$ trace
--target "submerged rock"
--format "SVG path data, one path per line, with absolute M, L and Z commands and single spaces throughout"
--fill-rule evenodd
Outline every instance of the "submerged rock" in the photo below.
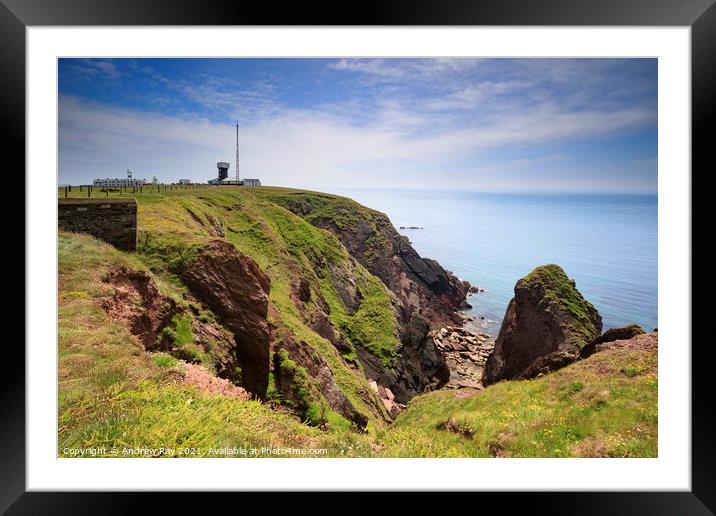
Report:
M 586 301 L 576 288 L 575 284 L 558 265 L 551 264 L 538 267 L 516 283 L 515 297 L 510 301 L 493 351 L 486 363 L 482 381 L 485 386 L 504 379 L 527 378 L 563 367 L 579 357 L 581 349 L 594 341 L 601 334 L 602 322 L 601 317 L 593 305 Z

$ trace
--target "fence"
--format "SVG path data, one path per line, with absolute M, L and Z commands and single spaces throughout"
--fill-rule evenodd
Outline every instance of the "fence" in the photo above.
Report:
M 58 193 L 60 197 L 69 198 L 87 197 L 88 198 L 103 197 L 107 198 L 112 197 L 132 197 L 138 195 L 167 192 L 204 189 L 219 186 L 203 183 L 181 184 L 153 184 L 125 186 L 73 185 L 67 185 L 60 187 Z

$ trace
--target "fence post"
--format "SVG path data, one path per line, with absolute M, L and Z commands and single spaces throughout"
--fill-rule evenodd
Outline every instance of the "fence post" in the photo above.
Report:
M 64 195 L 65 193 L 64 197 L 67 198 L 68 196 L 68 190 L 67 186 L 65 186 L 65 190 Z
M 92 186 L 90 185 L 88 185 L 88 191 L 87 189 L 88 195 L 88 197 L 91 197 L 91 192 Z

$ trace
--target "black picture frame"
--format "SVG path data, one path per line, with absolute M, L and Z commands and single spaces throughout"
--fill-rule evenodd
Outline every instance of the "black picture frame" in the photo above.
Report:
M 245 1 L 165 0 L 138 2 L 123 0 L 0 0 L 0 67 L 2 71 L 0 123 L 2 139 L 18 171 L 25 168 L 25 30 L 27 26 L 102 25 L 476 25 L 639 26 L 691 26 L 692 120 L 692 171 L 683 171 L 689 181 L 698 168 L 704 176 L 708 172 L 716 113 L 716 0 L 455 0 L 451 1 L 427 0 L 362 1 L 351 4 L 335 3 L 331 6 L 293 2 L 278 7 L 268 2 Z M 482 493 L 470 496 L 484 511 L 497 495 L 501 513 L 527 503 L 532 513 L 567 514 L 713 514 L 716 509 L 716 450 L 713 411 L 716 404 L 707 353 L 710 341 L 692 345 L 692 492 L 600 493 L 596 492 L 496 494 Z M 3 416 L 0 425 L 0 511 L 9 514 L 120 514 L 146 511 L 148 495 L 121 493 L 55 493 L 25 492 L 25 360 L 23 348 L 6 346 L 3 359 L 14 365 L 1 374 L 0 407 Z M 344 500 L 339 511 L 364 512 L 371 508 L 361 495 L 352 494 L 356 501 Z M 186 495 L 159 494 L 164 511 L 186 504 Z M 383 510 L 398 509 L 395 498 L 381 500 Z M 297 506 L 305 505 L 293 493 L 286 503 Z M 243 499 L 242 507 L 263 501 Z M 685 336 L 684 347 L 691 346 L 691 336 Z M 271 505 L 281 499 L 271 495 Z M 308 505 L 320 511 L 314 501 Z

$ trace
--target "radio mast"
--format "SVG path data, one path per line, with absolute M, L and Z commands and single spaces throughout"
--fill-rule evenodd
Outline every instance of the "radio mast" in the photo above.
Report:
M 239 167 L 239 126 L 238 121 L 237 119 L 236 128 L 236 181 L 240 180 Z

